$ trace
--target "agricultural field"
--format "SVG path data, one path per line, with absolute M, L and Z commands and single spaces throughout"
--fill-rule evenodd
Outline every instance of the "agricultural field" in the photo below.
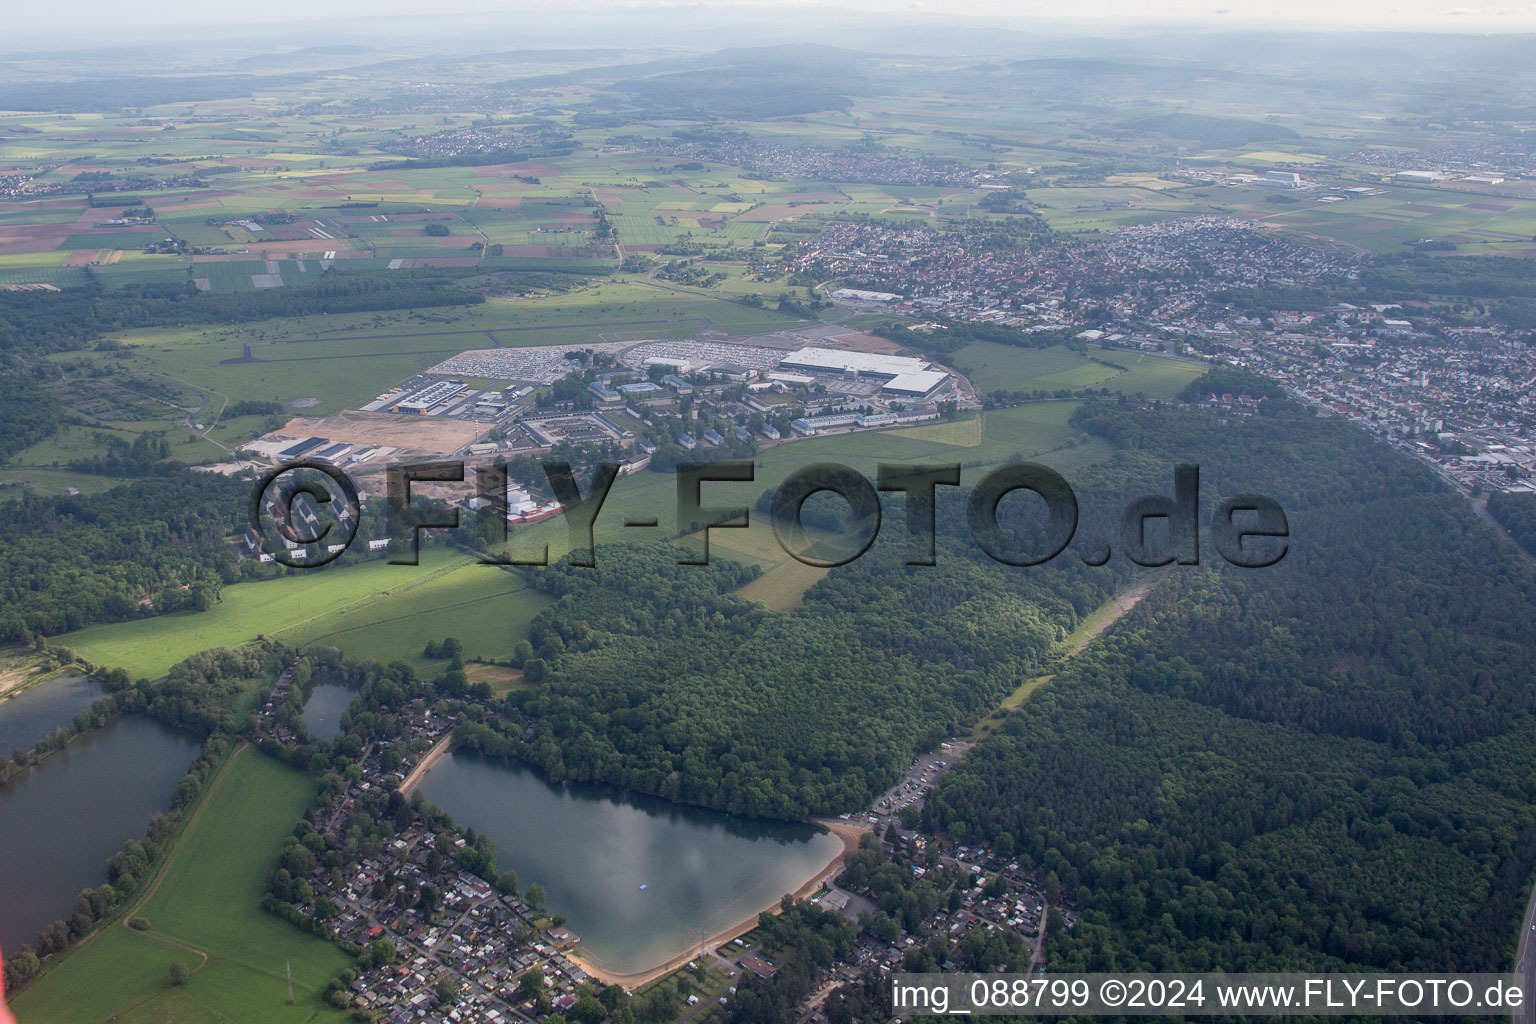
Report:
M 1129 226 L 1154 222 L 1176 216 L 1195 216 L 1228 211 L 1217 200 L 1224 190 L 1177 186 L 1164 182 L 1154 182 L 1159 187 L 1126 182 L 1117 184 L 1031 188 L 1026 194 L 1053 229 L 1072 234 L 1105 232 Z
M 1482 255 L 1529 255 L 1536 251 L 1536 201 L 1502 195 L 1450 190 L 1454 183 L 1445 185 L 1416 187 L 1384 186 L 1385 195 L 1349 198 L 1343 203 L 1325 204 L 1307 201 L 1262 216 L 1266 222 L 1299 231 L 1325 236 L 1377 253 L 1403 252 L 1406 246 L 1425 240 L 1454 244 L 1458 253 Z
M 206 127 L 175 139 L 188 158 L 165 172 L 199 187 L 151 189 L 153 218 L 113 224 L 142 209 L 127 199 L 119 208 L 105 195 L 93 207 L 79 195 L 12 204 L 0 214 L 0 284 L 78 284 L 95 280 L 108 287 L 147 283 L 193 283 L 202 290 L 226 293 L 296 285 L 323 273 L 451 267 L 496 268 L 507 259 L 609 259 L 683 241 L 714 248 L 758 242 L 775 224 L 817 213 L 931 216 L 932 190 L 764 181 L 707 168 L 680 178 L 648 156 L 581 147 L 568 154 L 516 164 L 418 169 L 401 164 L 368 171 L 366 162 L 304 153 L 318 134 L 313 125 L 276 123 L 270 136 Z M 92 153 L 100 166 L 131 167 L 146 140 L 119 119 L 101 118 L 92 141 L 113 154 Z M 0 140 L 0 162 L 48 157 L 68 161 L 67 135 L 57 135 L 48 153 Z M 86 166 L 66 164 L 37 178 L 40 183 L 64 182 Z M 367 133 L 348 123 L 343 129 L 375 144 L 395 137 L 388 125 Z M 596 235 L 601 212 L 614 231 L 609 242 Z M 256 143 L 239 153 L 207 154 L 237 142 Z M 161 243 L 162 252 L 144 254 L 145 246 Z
M 167 856 L 158 879 L 130 915 L 147 919 L 151 930 L 139 934 L 114 920 L 16 998 L 14 1007 L 20 1019 L 35 1024 L 109 1019 L 137 1024 L 168 1021 L 208 1024 L 237 1019 L 286 1024 L 340 1022 L 349 1018 L 321 1001 L 320 990 L 353 960 L 333 944 L 305 933 L 261 909 L 260 898 L 284 837 L 316 797 L 314 780 L 247 747 L 233 753 Z M 172 961 L 192 969 L 186 984 L 174 988 L 169 978 Z M 291 968 L 295 1002 L 289 1005 L 287 976 Z

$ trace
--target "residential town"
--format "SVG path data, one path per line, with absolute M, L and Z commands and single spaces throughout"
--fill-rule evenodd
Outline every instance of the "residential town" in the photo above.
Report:
M 853 146 L 839 148 L 793 145 L 757 138 L 738 132 L 701 130 L 696 132 L 677 131 L 670 139 L 646 139 L 628 136 L 615 137 L 612 143 L 696 162 L 703 161 L 739 166 L 761 177 L 837 182 L 866 182 L 880 184 L 971 186 L 998 179 L 1000 175 L 976 169 L 956 160 L 899 154 L 877 145 Z
M 1453 327 L 1433 316 L 1411 314 L 1393 303 L 1375 309 L 1354 308 L 1276 315 L 1274 328 L 1255 332 L 1237 353 L 1235 361 L 1281 382 L 1297 397 L 1314 406 L 1320 414 L 1345 416 L 1399 448 L 1430 463 L 1455 483 L 1474 493 L 1536 489 L 1536 360 L 1528 340 L 1494 327 Z
M 1179 337 L 1208 330 L 1221 333 L 1225 308 L 1210 298 L 1225 289 L 1354 279 L 1358 272 L 1358 260 L 1301 245 L 1240 218 L 1200 217 L 1129 227 L 1090 242 L 1069 245 L 1048 236 L 1040 241 L 988 234 L 941 233 L 928 228 L 846 224 L 830 226 L 817 240 L 802 244 L 795 258 L 796 269 L 894 295 L 887 307 L 897 312 L 1003 324 L 1033 332 L 1072 326 L 1096 327 L 1099 320 Z
M 1102 240 L 1074 246 L 989 246 L 985 240 L 932 231 L 868 225 L 837 225 L 801 248 L 796 265 L 883 294 L 882 306 L 900 314 L 1006 325 L 1027 333 L 1068 330 L 1079 342 L 1166 352 L 1189 358 L 1230 361 L 1272 378 L 1325 415 L 1343 415 L 1435 466 L 1468 490 L 1530 489 L 1536 465 L 1536 355 L 1531 347 L 1536 334 L 1487 317 L 1456 316 L 1417 298 L 1388 292 L 1369 304 L 1330 303 L 1321 309 L 1260 311 L 1233 289 L 1310 286 L 1358 280 L 1363 263 L 1352 257 L 1310 248 L 1235 218 L 1194 218 L 1126 228 Z

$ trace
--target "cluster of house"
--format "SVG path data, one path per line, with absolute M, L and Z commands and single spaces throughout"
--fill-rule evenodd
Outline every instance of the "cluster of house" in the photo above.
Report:
M 1001 242 L 984 234 L 879 225 L 833 225 L 815 240 L 801 244 L 792 264 L 797 271 L 835 277 L 870 294 L 892 295 L 886 307 L 913 316 L 937 315 L 960 321 L 1003 324 L 1033 332 L 1088 325 L 1087 318 L 1129 320 L 1178 331 L 1208 327 L 1209 296 L 1220 289 L 1347 279 L 1359 274 L 1353 259 L 1302 246 L 1239 218 L 1211 216 L 1168 220 L 1121 229 L 1082 245 L 1067 246 Z
M 34 178 L 30 175 L 23 173 L 13 173 L 15 174 L 0 175 L 0 198 L 20 198 Z
M 973 187 L 996 180 L 997 174 L 976 169 L 955 159 L 909 155 L 884 148 L 832 147 L 787 144 L 739 132 L 713 131 L 664 139 L 616 138 L 614 142 L 687 160 L 727 164 L 744 168 L 755 174 L 778 178 L 887 184 Z
M 1237 218 L 1198 216 L 1124 228 L 1083 246 L 1034 248 L 1019 244 L 991 246 L 982 238 L 908 227 L 836 225 L 800 248 L 795 265 L 890 295 L 889 308 L 914 315 L 936 313 L 960 320 L 1001 322 L 1031 331 L 1086 324 L 1082 340 L 1152 349 L 1189 342 L 1208 350 L 1225 350 L 1239 363 L 1277 379 L 1325 412 L 1351 417 L 1400 447 L 1436 464 L 1448 476 L 1467 487 L 1518 489 L 1536 487 L 1535 366 L 1527 333 L 1493 323 L 1466 327 L 1413 303 L 1276 312 L 1270 324 L 1234 308 L 1222 290 L 1337 283 L 1359 278 L 1359 260 L 1303 246 Z M 1218 395 L 1211 401 L 1239 411 L 1247 407 L 1239 395 L 1228 402 Z M 1296 185 L 1289 176 L 1274 176 L 1276 185 Z
M 301 912 L 321 918 L 333 939 L 376 950 L 387 943 L 394 955 L 364 958 L 369 965 L 351 984 L 347 1002 L 392 1024 L 522 1021 L 535 1019 L 535 998 L 555 1012 L 574 1006 L 590 976 L 565 954 L 579 942 L 570 931 L 543 921 L 536 910 L 514 894 L 500 892 L 480 877 L 458 869 L 456 854 L 467 846 L 465 836 L 452 827 L 434 831 L 420 815 L 412 813 L 409 824 L 386 839 L 376 853 L 361 854 L 338 874 L 317 864 L 297 905 Z M 400 734 L 388 743 L 369 744 L 353 763 L 359 771 L 313 814 L 312 827 L 329 842 L 344 847 L 352 814 L 360 797 L 400 789 L 416 756 L 445 738 L 453 723 L 418 699 L 399 709 Z M 257 733 L 291 746 L 301 740 L 277 721 L 277 712 L 293 683 L 292 665 L 280 677 L 262 707 Z M 403 753 L 400 763 L 384 768 L 387 750 Z M 524 981 L 531 971 L 539 984 Z
M 501 153 L 505 151 L 545 145 L 566 139 L 565 133 L 540 130 L 522 131 L 500 128 L 465 127 L 420 135 L 406 136 L 385 141 L 379 148 L 386 152 L 411 157 L 454 157 L 472 154 Z
M 578 988 L 592 979 L 562 953 L 577 941 L 564 927 L 536 928 L 538 914 L 515 895 L 501 894 L 483 880 L 466 872 L 431 871 L 431 852 L 445 839 L 450 847 L 463 847 L 463 837 L 451 832 L 438 836 L 418 823 L 396 836 L 379 857 L 363 860 L 352 879 L 330 899 L 342 909 L 334 919 L 338 937 L 365 947 L 387 939 L 397 951 L 393 962 L 375 965 L 351 983 L 351 1004 L 366 1011 L 383 1013 L 386 1022 L 526 1020 L 534 1009 L 532 991 L 542 992 L 553 1013 L 571 1009 L 579 999 Z M 400 893 L 426 886 L 433 887 L 433 904 L 425 910 L 405 905 Z M 536 974 L 537 984 L 529 987 L 523 977 Z
M 1409 154 L 1397 149 L 1365 149 L 1352 152 L 1343 157 L 1349 162 L 1381 167 L 1401 174 L 1417 172 L 1430 177 L 1409 180 L 1438 180 L 1453 178 L 1477 184 L 1498 184 L 1507 178 L 1536 177 L 1536 152 L 1527 140 L 1516 135 L 1483 139 L 1469 138 L 1449 141 L 1431 151 Z
M 949 843 L 923 833 L 893 826 L 881 840 L 888 855 L 915 854 L 911 869 L 917 878 L 939 867 L 957 870 L 963 879 L 953 898 L 941 905 L 914 929 L 869 927 L 861 931 L 847 957 L 827 970 L 823 991 L 872 972 L 882 976 L 908 969 L 910 955 L 917 950 L 930 950 L 940 941 L 947 952 L 938 965 L 945 971 L 965 971 L 969 966 L 960 960 L 962 942 L 974 932 L 1014 934 L 1023 940 L 1029 951 L 1030 970 L 1044 972 L 1044 945 L 1048 904 L 1042 869 L 1027 870 L 1016 860 L 996 856 L 988 848 Z M 815 899 L 825 909 L 842 913 L 851 918 L 874 910 L 879 894 L 849 884 L 845 875 Z M 1057 895 L 1062 929 L 1076 926 L 1077 912 L 1061 904 Z M 804 1014 L 801 1019 L 818 1019 L 814 1014 Z
M 58 165 L 49 165 L 37 169 L 35 174 L 13 174 L 0 177 L 0 197 L 17 199 L 22 198 L 31 199 L 49 195 L 87 195 L 120 192 L 136 192 L 207 187 L 207 182 L 196 175 L 183 175 L 168 177 L 156 177 L 138 174 L 126 175 L 112 175 L 108 171 L 98 176 L 80 175 L 61 180 L 44 180 L 37 175 L 45 175 L 56 169 Z
M 1235 361 L 1282 383 L 1295 395 L 1325 414 L 1344 416 L 1405 451 L 1426 460 L 1463 487 L 1487 490 L 1536 490 L 1536 357 L 1527 334 L 1495 324 L 1472 326 L 1454 324 L 1418 303 L 1382 303 L 1370 306 L 1339 305 L 1328 310 L 1276 312 L 1272 329 L 1246 322 L 1248 337 L 1234 352 Z

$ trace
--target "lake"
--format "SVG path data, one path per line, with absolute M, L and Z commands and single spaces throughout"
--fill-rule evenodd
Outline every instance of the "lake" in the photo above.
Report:
M 800 889 L 842 849 L 841 839 L 807 825 L 742 818 L 585 783 L 549 785 L 527 768 L 449 753 L 430 769 L 419 788 L 424 797 L 467 827 L 489 836 L 497 845 L 501 867 L 517 871 L 520 891 L 537 882 L 548 892 L 547 911 L 565 916 L 566 926 L 581 938 L 579 955 L 606 971 L 623 974 L 647 971 L 770 906 L 784 894 Z
M 341 717 L 357 694 L 355 690 L 338 682 L 315 682 L 303 707 L 302 715 L 306 730 L 312 740 L 323 741 L 333 739 L 341 733 Z
M 127 839 L 144 835 L 151 816 L 168 811 L 172 792 L 202 747 L 198 737 L 133 714 L 76 739 L 0 789 L 0 946 L 8 950 L 33 942 L 38 932 L 58 919 L 68 919 L 74 912 L 79 891 L 106 883 L 106 862 Z
M 100 689 L 84 676 L 59 676 L 36 684 L 18 695 L 0 702 L 0 757 L 7 757 L 16 751 L 29 750 L 40 740 L 61 726 L 67 725 L 78 712 L 87 708 L 103 695 Z

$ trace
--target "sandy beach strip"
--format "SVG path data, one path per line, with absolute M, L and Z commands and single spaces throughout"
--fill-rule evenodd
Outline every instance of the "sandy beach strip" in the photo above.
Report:
M 775 914 L 780 912 L 780 896 L 758 912 L 682 952 L 657 966 L 640 972 L 618 973 L 601 967 L 575 953 L 567 952 L 566 957 L 593 978 L 605 984 L 617 984 L 633 991 L 653 980 L 671 973 L 690 961 L 747 933 L 757 926 L 760 914 L 764 912 Z M 825 866 L 792 894 L 796 900 L 805 899 L 815 894 L 824 882 L 840 870 L 847 854 L 858 849 L 860 841 L 870 830 L 843 820 L 816 819 L 813 823 L 828 830 L 842 840 L 842 847 Z
M 399 786 L 398 791 L 403 797 L 410 797 L 430 769 L 449 749 L 452 739 L 451 729 L 432 747 Z

